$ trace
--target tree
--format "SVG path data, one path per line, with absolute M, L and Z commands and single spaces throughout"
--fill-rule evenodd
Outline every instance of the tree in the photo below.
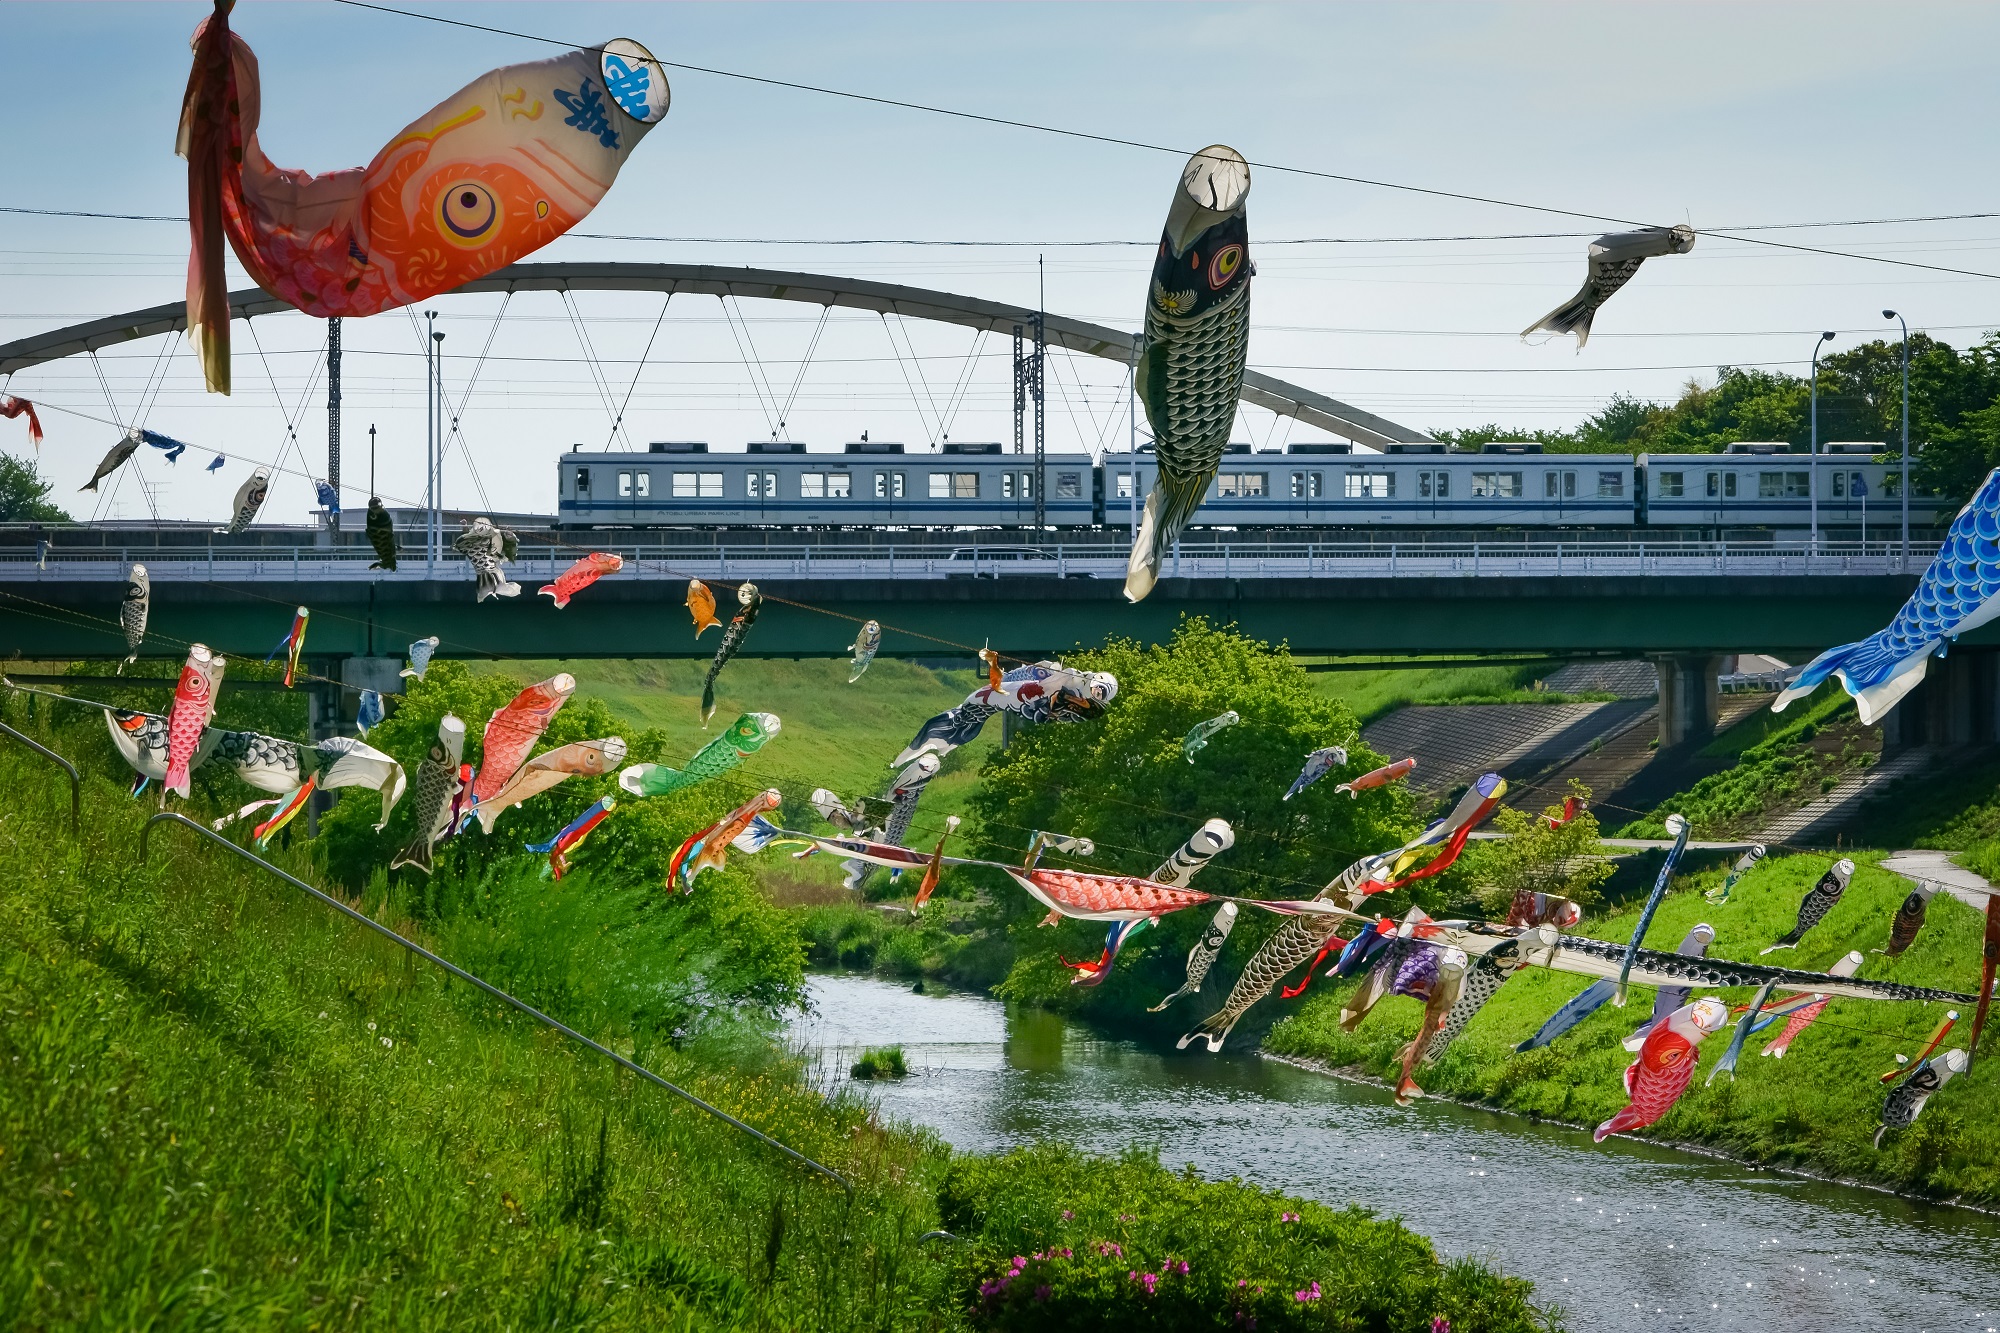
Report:
M 1483 911 L 1492 919 L 1503 919 L 1517 894 L 1541 892 L 1568 898 L 1587 910 L 1599 899 L 1598 888 L 1614 871 L 1601 854 L 1599 825 L 1585 804 L 1568 823 L 1551 826 L 1560 815 L 1560 805 L 1550 805 L 1537 815 L 1505 805 L 1496 811 L 1492 826 L 1506 838 L 1476 843 L 1462 864 L 1461 880 L 1471 885 Z M 1586 804 L 1591 793 L 1588 788 L 1572 779 L 1567 794 Z
M 1070 665 L 1115 673 L 1121 688 L 1102 722 L 1031 727 L 987 763 L 972 804 L 980 855 L 1017 861 L 1034 829 L 1090 837 L 1095 855 L 1066 864 L 1097 872 L 1148 875 L 1211 815 L 1230 822 L 1236 844 L 1202 872 L 1196 887 L 1252 898 L 1308 898 L 1360 856 L 1398 845 L 1418 829 L 1411 794 L 1399 785 L 1350 796 L 1333 791 L 1340 779 L 1330 776 L 1287 802 L 1282 798 L 1311 750 L 1338 743 L 1348 748 L 1350 776 L 1385 762 L 1362 742 L 1351 711 L 1319 694 L 1286 651 L 1189 617 L 1167 645 L 1148 648 L 1126 639 L 1067 660 Z M 1101 988 L 1072 988 L 1057 955 L 1097 958 L 1106 932 L 1100 923 L 1064 922 L 1055 930 L 1036 929 L 1045 909 L 997 875 L 989 886 L 1013 940 L 1017 959 L 1002 994 L 1135 1016 L 1181 983 L 1185 956 L 1215 909 L 1177 912 L 1135 938 Z M 1206 1000 L 1275 925 L 1268 915 L 1250 910 L 1239 918 L 1222 965 L 1203 990 Z M 1242 721 L 1218 733 L 1190 765 L 1180 745 L 1191 726 L 1231 709 Z
M 72 518 L 64 509 L 46 500 L 52 489 L 51 484 L 42 479 L 32 461 L 0 454 L 0 522 L 70 522 Z

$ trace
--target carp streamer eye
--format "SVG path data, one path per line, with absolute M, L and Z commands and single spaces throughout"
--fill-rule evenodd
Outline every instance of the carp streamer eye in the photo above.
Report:
M 1244 248 L 1238 244 L 1232 244 L 1225 247 L 1216 254 L 1210 265 L 1208 279 L 1211 289 L 1218 290 L 1225 286 L 1240 268 L 1244 255 Z
M 436 210 L 440 233 L 448 240 L 461 247 L 471 248 L 483 245 L 497 232 L 502 217 L 498 199 L 487 186 L 476 181 L 461 181 L 449 185 L 439 195 Z

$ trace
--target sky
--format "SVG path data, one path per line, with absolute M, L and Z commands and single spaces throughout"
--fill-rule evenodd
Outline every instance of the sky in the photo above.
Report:
M 406 7 L 576 44 L 630 36 L 664 59 L 1165 145 L 1153 152 L 672 70 L 673 105 L 581 230 L 673 240 L 559 239 L 534 259 L 705 262 L 865 277 L 1032 305 L 1130 330 L 1139 324 L 1151 257 L 1185 151 L 1222 141 L 1256 162 L 1248 210 L 1254 262 L 1252 365 L 1415 428 L 1570 427 L 1620 393 L 1665 400 L 1726 364 L 1801 371 L 1822 328 L 1843 348 L 1885 334 L 1884 306 L 1960 347 L 2000 327 L 2000 281 L 1704 237 L 1689 255 L 1655 260 L 1601 312 L 1588 347 L 1518 334 L 1579 286 L 1592 220 L 1313 177 L 1314 171 L 1699 229 L 2000 211 L 2000 87 L 1989 77 L 2000 7 L 1935 5 L 463 4 Z M 831 451 L 864 432 L 923 451 L 942 438 L 1012 441 L 1010 346 L 957 328 L 805 306 L 709 297 L 582 293 L 437 298 L 447 391 L 460 424 L 444 472 L 447 505 L 550 513 L 560 453 L 694 438 L 726 450 L 776 433 Z M 235 325 L 235 394 L 208 396 L 183 339 L 155 337 L 22 372 L 0 388 L 40 403 L 49 435 L 37 462 L 76 517 L 220 519 L 253 463 L 277 469 L 264 521 L 306 522 L 327 452 L 322 323 L 290 313 Z M 185 212 L 185 165 L 171 152 L 193 29 L 206 4 L 4 4 L 9 76 L 0 82 L 1 207 L 172 215 Z M 364 164 L 401 127 L 488 68 L 547 56 L 554 46 L 333 3 L 245 3 L 232 19 L 263 68 L 262 146 L 275 163 L 316 172 Z M 184 224 L 0 214 L 0 342 L 183 297 L 187 238 Z M 344 504 L 421 499 L 424 445 L 422 339 L 411 313 L 345 321 Z M 2000 218 L 1757 232 L 1768 239 L 2000 275 Z M 1060 353 L 1050 360 L 1046 426 L 1052 451 L 1124 449 L 1129 434 L 1122 366 Z M 147 449 L 97 496 L 76 491 L 123 428 L 139 423 L 195 446 L 176 466 Z M 1325 435 L 1248 407 L 1235 436 L 1263 448 Z M 0 422 L 0 450 L 32 455 L 19 422 Z M 948 247 L 850 243 L 887 239 L 1008 243 Z

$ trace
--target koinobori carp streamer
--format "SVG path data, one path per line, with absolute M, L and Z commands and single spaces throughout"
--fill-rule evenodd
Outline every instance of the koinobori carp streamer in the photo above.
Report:
M 222 249 L 225 238 L 256 285 L 314 317 L 362 316 L 394 309 L 452 289 L 523 258 L 570 230 L 596 207 L 641 139 L 667 114 L 671 97 L 664 72 L 643 46 L 625 39 L 485 73 L 397 133 L 366 167 L 312 175 L 273 166 L 260 146 L 261 88 L 258 62 L 245 42 L 229 30 L 229 0 L 218 0 L 213 13 L 197 29 L 176 149 L 188 161 L 191 247 L 187 286 L 187 327 L 211 392 L 229 393 L 229 320 Z

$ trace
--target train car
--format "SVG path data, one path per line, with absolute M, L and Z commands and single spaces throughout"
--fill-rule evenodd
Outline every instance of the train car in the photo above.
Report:
M 809 453 L 801 442 L 757 441 L 740 453 L 711 452 L 703 442 L 656 442 L 645 453 L 573 451 L 559 459 L 558 521 L 562 526 L 791 527 L 1020 527 L 1034 524 L 1037 490 L 1043 491 L 1045 522 L 1054 527 L 1085 527 L 1096 522 L 1096 479 L 1091 458 L 1082 454 L 1046 454 L 1039 478 L 1032 455 L 1003 453 L 1000 444 L 947 442 L 938 453 L 909 454 L 900 442 L 850 441 L 840 453 Z
M 1901 461 L 1877 462 L 1885 447 L 1877 442 L 1835 442 L 1823 446 L 1818 457 L 1792 451 L 1784 442 L 1736 442 L 1721 453 L 1672 454 L 1654 453 L 1640 455 L 1642 520 L 1648 527 L 1809 529 L 1812 521 L 1816 489 L 1818 522 L 1822 533 L 1835 527 L 1858 538 L 1864 526 L 1872 539 L 1901 526 Z M 1951 518 L 1937 497 L 1913 489 L 1910 502 L 1912 528 L 1928 528 Z
M 1408 528 L 1631 527 L 1635 520 L 1633 459 L 1627 454 L 1542 454 L 1540 444 L 1488 444 L 1477 452 L 1449 449 L 1443 444 L 1389 445 L 1386 452 L 1359 453 L 1346 444 L 1292 444 L 1283 451 L 1254 452 L 1244 443 L 1229 446 L 1207 498 L 1194 520 L 1195 526 L 1322 528 Z M 1105 457 L 1105 525 L 1129 528 L 1134 470 L 1128 456 Z M 1139 453 L 1135 482 L 1142 507 L 1156 471 L 1151 454 Z

